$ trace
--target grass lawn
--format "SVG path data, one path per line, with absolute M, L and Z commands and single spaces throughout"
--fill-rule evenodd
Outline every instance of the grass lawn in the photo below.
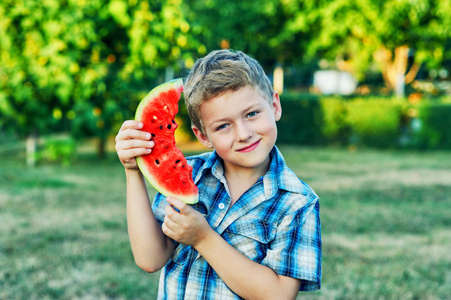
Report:
M 295 147 L 280 147 L 288 163 L 299 177 L 311 185 L 321 198 L 321 212 L 323 235 L 323 274 L 321 291 L 299 295 L 307 299 L 445 299 L 451 295 L 451 152 L 432 152 L 428 153 L 361 150 L 352 153 L 345 149 L 319 149 Z M 25 165 L 23 156 L 0 155 L 0 299 L 68 299 L 79 298 L 100 299 L 155 299 L 159 274 L 147 274 L 134 265 L 128 241 L 125 214 L 125 191 L 124 172 L 114 153 L 102 162 L 91 155 L 80 155 L 71 167 L 66 168 L 55 165 L 41 165 L 29 170 Z

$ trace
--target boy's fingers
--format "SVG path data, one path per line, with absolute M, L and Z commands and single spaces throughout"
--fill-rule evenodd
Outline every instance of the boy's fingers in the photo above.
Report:
M 150 133 L 140 130 L 128 128 L 119 132 L 118 137 L 124 139 L 135 139 L 150 140 L 152 136 L 151 135 Z
M 168 227 L 168 221 L 167 223 L 165 218 L 165 222 L 162 225 L 162 230 L 165 235 L 172 238 L 173 232 L 174 231 L 170 228 L 170 224 Z
M 143 123 L 139 121 L 133 120 L 127 120 L 126 122 L 125 120 L 120 129 L 120 131 L 122 131 L 128 129 L 142 129 L 143 125 Z
M 118 141 L 115 146 L 117 153 L 126 156 L 138 156 L 148 154 L 152 151 L 152 149 L 155 145 L 154 141 L 141 140 L 133 139 L 128 139 L 130 140 L 126 140 Z
M 181 214 L 187 214 L 189 211 L 189 207 L 187 204 L 180 200 L 176 198 L 172 197 L 167 197 L 167 202 L 180 211 Z
M 163 224 L 165 224 L 165 225 L 169 230 L 174 231 L 174 227 L 176 223 L 173 221 L 167 216 L 165 216 Z
M 165 207 L 166 217 L 170 218 L 172 221 L 176 223 L 180 221 L 181 217 L 181 213 L 179 209 L 174 207 L 174 206 L 170 204 Z
M 124 146 L 125 148 L 123 149 L 141 148 L 152 148 L 155 146 L 155 142 L 153 141 L 143 140 L 133 139 L 129 139 L 131 140 L 127 140 Z
M 152 149 L 146 148 L 132 148 L 134 149 L 123 150 L 120 154 L 120 158 L 121 156 L 124 161 L 129 161 L 137 157 L 151 153 Z

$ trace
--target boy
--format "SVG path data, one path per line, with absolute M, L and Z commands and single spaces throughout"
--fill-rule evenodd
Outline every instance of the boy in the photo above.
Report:
M 185 82 L 185 101 L 191 118 L 193 131 L 201 143 L 214 151 L 187 159 L 193 169 L 193 179 L 199 190 L 199 202 L 190 206 L 177 199 L 157 195 L 150 207 L 144 180 L 136 164 L 135 157 L 151 152 L 154 144 L 149 133 L 141 131 L 142 123 L 135 121 L 125 121 L 116 138 L 116 151 L 126 171 L 127 185 L 127 212 L 128 228 L 133 255 L 138 266 L 149 272 L 155 272 L 164 267 L 161 273 L 158 299 L 294 299 L 299 291 L 312 291 L 320 288 L 321 268 L 321 239 L 319 213 L 319 200 L 315 193 L 287 167 L 282 156 L 275 145 L 277 134 L 276 122 L 281 118 L 281 106 L 279 97 L 259 64 L 253 59 L 241 52 L 219 50 L 211 53 L 196 62 Z

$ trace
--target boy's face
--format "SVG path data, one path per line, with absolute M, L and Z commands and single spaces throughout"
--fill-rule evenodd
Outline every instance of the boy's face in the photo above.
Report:
M 264 173 L 269 163 L 269 153 L 272 149 L 276 141 L 277 135 L 277 128 L 275 122 L 279 120 L 281 116 L 281 107 L 279 98 L 276 92 L 273 96 L 273 103 L 271 104 L 265 99 L 259 91 L 250 86 L 246 86 L 236 91 L 228 91 L 203 103 L 200 108 L 201 121 L 204 126 L 204 133 L 193 127 L 194 132 L 201 143 L 210 148 L 214 148 L 218 154 L 224 161 L 226 171 L 254 168 L 261 169 Z

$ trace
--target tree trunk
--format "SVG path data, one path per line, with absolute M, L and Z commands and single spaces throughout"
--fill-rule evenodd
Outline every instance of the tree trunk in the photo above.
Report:
M 36 158 L 37 154 L 36 153 L 37 143 L 38 137 L 37 139 L 37 134 L 33 133 L 30 133 L 26 139 L 26 162 L 28 167 L 34 167 L 36 164 Z
M 279 94 L 282 94 L 284 89 L 284 72 L 281 64 L 277 64 L 276 68 L 274 69 L 273 78 L 273 87 L 275 91 Z
M 395 95 L 398 97 L 404 97 L 405 95 L 405 83 L 404 74 L 402 73 L 398 73 L 396 74 L 395 91 Z
M 411 83 L 415 79 L 421 64 L 415 63 L 408 69 L 409 47 L 406 45 L 397 47 L 394 51 L 394 58 L 392 52 L 384 47 L 378 50 L 374 55 L 375 60 L 380 64 L 382 70 L 382 74 L 387 86 L 395 91 L 396 96 L 404 97 L 405 84 Z
M 106 138 L 100 137 L 99 139 L 98 137 L 97 151 L 98 157 L 102 159 L 104 159 L 106 156 Z

